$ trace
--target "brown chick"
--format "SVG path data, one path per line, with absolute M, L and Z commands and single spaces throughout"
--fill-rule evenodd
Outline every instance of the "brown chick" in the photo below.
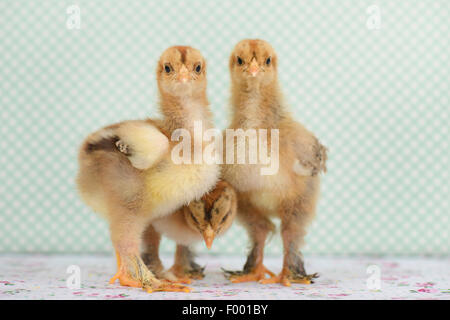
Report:
M 237 207 L 237 197 L 233 188 L 226 181 L 219 181 L 215 188 L 210 192 L 206 194 L 199 200 L 195 200 L 178 210 L 173 214 L 154 220 L 150 226 L 146 229 L 143 239 L 144 243 L 144 251 L 142 255 L 144 261 L 149 268 L 158 278 L 187 283 L 191 283 L 191 279 L 201 279 L 204 277 L 203 270 L 194 260 L 194 255 L 190 247 L 193 243 L 204 240 L 208 249 L 210 249 L 215 238 L 224 234 L 230 227 L 236 215 Z M 166 273 L 159 257 L 159 246 L 162 234 L 177 242 L 174 264 Z
M 112 242 L 117 254 L 118 273 L 110 280 L 112 284 L 117 278 L 122 285 L 141 287 L 149 292 L 154 291 L 188 291 L 188 288 L 157 279 L 141 259 L 140 250 L 143 234 L 146 227 L 156 219 L 171 214 L 181 207 L 196 199 L 199 199 L 216 185 L 221 171 L 216 164 L 174 163 L 171 152 L 177 144 L 170 139 L 173 132 L 177 129 L 185 129 L 193 135 L 194 121 L 201 121 L 203 129 L 212 128 L 212 118 L 206 94 L 206 63 L 200 52 L 194 48 L 177 46 L 167 49 L 160 57 L 156 72 L 160 98 L 159 106 L 163 119 L 126 121 L 106 127 L 88 136 L 82 145 L 79 154 L 79 170 L 77 181 L 82 199 L 97 212 L 101 213 L 109 222 Z
M 307 227 L 314 217 L 319 191 L 319 178 L 317 174 L 321 171 L 326 171 L 325 163 L 327 158 L 326 149 L 313 134 L 293 119 L 282 96 L 277 75 L 278 58 L 270 44 L 262 40 L 243 40 L 236 45 L 230 57 L 229 65 L 232 82 L 231 100 L 233 116 L 229 129 L 268 129 L 267 150 L 271 149 L 271 129 L 279 129 L 279 168 L 275 175 L 261 175 L 260 168 L 267 166 L 260 163 L 252 164 L 225 164 L 223 170 L 223 176 L 236 189 L 238 196 L 238 219 L 242 221 L 247 230 L 252 243 L 252 247 L 242 272 L 230 272 L 231 282 L 258 281 L 265 283 L 281 283 L 287 286 L 292 282 L 309 283 L 315 275 L 307 275 L 300 248 L 304 241 Z M 263 252 L 266 238 L 269 232 L 276 229 L 269 218 L 276 217 L 281 219 L 281 233 L 284 249 L 284 257 L 282 271 L 277 277 L 263 266 Z M 245 147 L 248 152 L 249 145 L 247 143 Z M 265 274 L 269 274 L 271 278 L 267 279 Z

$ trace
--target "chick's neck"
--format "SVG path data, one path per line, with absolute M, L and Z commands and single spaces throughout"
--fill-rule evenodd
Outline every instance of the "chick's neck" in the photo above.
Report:
M 160 93 L 160 108 L 163 118 L 164 128 L 170 132 L 174 130 L 182 128 L 190 131 L 191 133 L 193 130 L 195 121 L 201 121 L 202 123 L 203 130 L 205 130 L 212 127 L 212 115 L 209 109 L 209 103 L 205 92 L 200 93 L 195 95 L 194 94 L 182 97 L 173 95 L 166 93 Z
M 233 115 L 232 128 L 277 128 L 280 121 L 287 117 L 288 113 L 284 105 L 282 94 L 276 79 L 264 86 L 260 84 L 246 84 L 242 85 L 234 83 L 232 85 L 232 92 L 231 101 L 233 108 Z

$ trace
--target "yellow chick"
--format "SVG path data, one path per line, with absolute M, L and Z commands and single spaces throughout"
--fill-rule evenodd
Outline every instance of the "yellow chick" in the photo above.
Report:
M 174 163 L 170 152 L 178 143 L 172 141 L 171 136 L 176 129 L 186 129 L 193 137 L 194 121 L 201 121 L 203 129 L 212 128 L 212 118 L 206 93 L 206 62 L 199 51 L 190 47 L 178 46 L 167 49 L 161 56 L 158 63 L 156 73 L 160 99 L 159 105 L 163 118 L 157 119 L 126 121 L 109 126 L 89 135 L 82 145 L 79 154 L 79 170 L 77 182 L 82 199 L 95 211 L 103 215 L 109 222 L 112 243 L 116 251 L 118 266 L 117 274 L 111 279 L 111 283 L 118 279 L 121 285 L 140 287 L 149 292 L 156 291 L 190 291 L 186 287 L 157 279 L 141 259 L 140 252 L 142 237 L 147 226 L 157 219 L 173 213 L 182 206 L 201 197 L 215 186 L 220 176 L 220 168 L 215 164 Z
M 279 129 L 279 168 L 275 174 L 262 175 L 260 169 L 265 166 L 260 163 L 252 164 L 226 164 L 223 168 L 223 177 L 235 188 L 238 195 L 238 217 L 243 223 L 247 230 L 252 243 L 252 247 L 242 272 L 229 272 L 231 282 L 258 281 L 265 283 L 281 283 L 287 286 L 292 282 L 309 283 L 316 275 L 307 275 L 300 249 L 305 237 L 307 227 L 314 217 L 319 189 L 319 180 L 318 173 L 326 170 L 325 164 L 327 157 L 326 149 L 313 134 L 293 119 L 284 100 L 279 86 L 277 74 L 278 58 L 270 44 L 262 40 L 243 40 L 236 45 L 231 55 L 229 62 L 232 83 L 231 88 L 231 100 L 233 116 L 229 129 L 266 129 L 268 133 L 267 144 L 270 151 L 272 144 L 272 129 Z M 284 249 L 284 256 L 282 272 L 276 276 L 263 266 L 263 252 L 267 234 L 275 229 L 274 224 L 270 221 L 273 216 L 281 219 L 281 233 Z M 249 143 L 245 147 L 248 154 Z M 266 278 L 267 273 L 271 278 Z
M 215 238 L 224 234 L 230 227 L 236 215 L 237 207 L 237 198 L 234 189 L 226 181 L 219 181 L 214 190 L 206 194 L 200 200 L 196 200 L 178 210 L 173 214 L 154 220 L 150 226 L 146 229 L 143 239 L 144 243 L 144 251 L 142 255 L 144 261 L 151 271 L 159 278 L 186 283 L 190 283 L 192 279 L 201 279 L 204 277 L 203 270 L 194 260 L 194 254 L 188 246 L 203 239 L 208 249 L 210 249 Z M 164 272 L 163 266 L 159 257 L 159 246 L 162 234 L 178 243 L 177 244 L 174 263 L 168 272 Z

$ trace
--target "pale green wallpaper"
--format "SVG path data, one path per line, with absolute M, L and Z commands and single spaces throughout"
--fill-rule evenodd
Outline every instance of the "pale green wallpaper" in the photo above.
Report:
M 449 117 L 450 111 L 449 64 L 450 1 L 337 0 L 333 1 L 83 1 L 0 1 L 0 97 L 1 119 L 0 154 L 0 252 L 110 252 L 111 246 L 106 223 L 81 203 L 75 189 L 74 179 L 77 169 L 77 149 L 83 138 L 91 131 L 116 121 L 156 115 L 155 65 L 160 54 L 166 47 L 176 44 L 187 44 L 200 49 L 209 62 L 209 95 L 217 126 L 223 129 L 227 123 L 229 82 L 228 57 L 234 44 L 242 38 L 262 38 L 272 43 L 279 55 L 279 71 L 283 89 L 295 115 L 329 147 L 328 173 L 324 176 L 317 218 L 309 231 L 305 252 L 317 254 L 335 253 L 340 254 L 446 254 L 450 253 L 449 188 Z M 243 254 L 247 246 L 245 232 L 236 224 L 228 234 L 214 244 L 213 252 Z M 66 9 L 75 4 L 81 9 L 80 29 L 72 29 Z M 268 253 L 281 253 L 279 235 L 274 235 L 267 249 Z M 173 250 L 173 244 L 165 240 L 163 251 Z M 204 252 L 204 244 L 199 244 L 198 249 Z

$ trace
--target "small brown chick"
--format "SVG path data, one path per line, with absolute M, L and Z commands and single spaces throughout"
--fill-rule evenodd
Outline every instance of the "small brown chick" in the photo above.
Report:
M 203 279 L 203 269 L 194 260 L 194 255 L 189 246 L 203 239 L 208 249 L 210 249 L 215 238 L 224 234 L 230 227 L 236 215 L 237 207 L 237 198 L 234 189 L 226 181 L 219 181 L 215 188 L 210 192 L 206 194 L 199 200 L 195 200 L 178 210 L 173 214 L 154 220 L 150 226 L 146 229 L 143 239 L 144 243 L 144 251 L 142 255 L 144 261 L 152 272 L 159 278 L 188 283 L 193 279 Z M 174 264 L 168 272 L 164 272 L 163 266 L 159 257 L 159 246 L 162 234 L 173 240 L 177 243 Z
M 202 164 L 176 163 L 172 160 L 171 151 L 177 143 L 170 140 L 173 132 L 177 129 L 187 129 L 193 137 L 194 121 L 201 121 L 203 129 L 212 128 L 212 118 L 206 94 L 206 63 L 200 52 L 194 48 L 178 46 L 167 49 L 161 56 L 157 65 L 156 73 L 160 99 L 159 103 L 162 119 L 126 121 L 106 127 L 88 136 L 82 145 L 79 154 L 79 170 L 77 182 L 81 197 L 93 210 L 103 215 L 109 222 L 112 242 L 117 254 L 118 273 L 111 279 L 111 283 L 118 279 L 122 285 L 141 287 L 149 292 L 156 291 L 189 291 L 186 287 L 158 280 L 141 259 L 140 250 L 143 234 L 147 226 L 157 219 L 171 214 L 184 205 L 201 197 L 215 186 L 220 176 L 220 168 L 214 164 Z
M 291 282 L 308 283 L 317 275 L 307 275 L 300 249 L 306 233 L 306 228 L 314 217 L 319 191 L 319 172 L 327 170 L 325 164 L 327 157 L 326 149 L 313 134 L 293 119 L 284 100 L 279 86 L 277 72 L 278 58 L 270 44 L 262 40 L 243 40 L 236 45 L 231 55 L 229 63 L 232 83 L 231 101 L 233 113 L 230 129 L 267 129 L 269 136 L 267 140 L 269 151 L 271 147 L 270 129 L 279 129 L 279 169 L 275 175 L 261 175 L 260 168 L 267 166 L 260 163 L 254 164 L 226 164 L 223 168 L 223 177 L 235 188 L 238 195 L 238 217 L 247 229 L 252 243 L 252 247 L 243 270 L 239 272 L 230 272 L 232 282 L 257 281 L 264 283 L 278 282 L 288 286 Z M 281 218 L 281 233 L 284 249 L 283 270 L 277 277 L 263 266 L 263 252 L 267 234 L 275 229 L 270 217 Z M 272 277 L 266 280 L 266 274 Z

